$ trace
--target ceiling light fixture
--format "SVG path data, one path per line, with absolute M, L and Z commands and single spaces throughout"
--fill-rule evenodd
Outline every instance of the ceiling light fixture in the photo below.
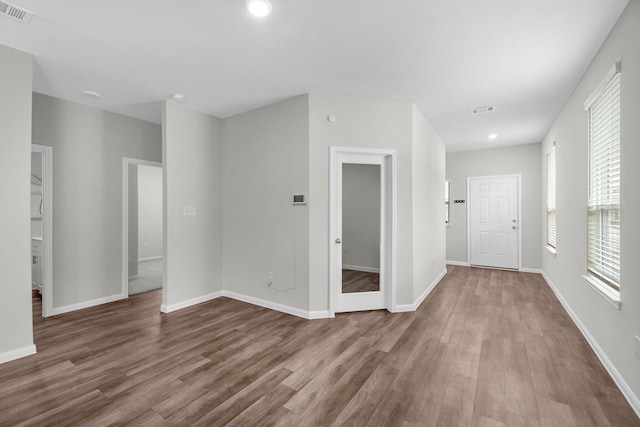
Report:
M 175 93 L 171 95 L 171 99 L 176 102 L 181 103 L 183 103 L 186 99 L 185 95 L 184 95 L 180 93 Z
M 261 18 L 266 16 L 270 14 L 272 10 L 272 6 L 269 0 L 246 0 L 246 6 L 250 13 L 255 16 Z
M 491 140 L 493 140 L 497 139 L 498 135 L 499 134 L 491 134 L 487 137 Z
M 96 100 L 102 99 L 101 98 L 101 94 L 97 92 L 89 90 L 84 90 L 81 92 L 85 97 L 90 98 Z

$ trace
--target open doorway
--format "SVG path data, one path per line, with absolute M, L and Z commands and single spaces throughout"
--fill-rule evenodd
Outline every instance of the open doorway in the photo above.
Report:
M 163 253 L 163 194 L 162 163 L 125 158 L 123 165 L 123 265 L 123 292 L 126 296 L 162 289 L 164 264 Z

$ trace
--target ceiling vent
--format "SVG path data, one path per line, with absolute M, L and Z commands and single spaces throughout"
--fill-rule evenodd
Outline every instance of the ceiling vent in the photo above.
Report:
M 495 110 L 495 106 L 485 106 L 481 107 L 478 107 L 474 108 L 471 110 L 471 114 L 474 115 L 485 113 L 493 112 Z
M 34 15 L 34 13 L 11 4 L 0 0 L 0 14 L 2 14 L 26 24 L 29 24 L 31 20 Z

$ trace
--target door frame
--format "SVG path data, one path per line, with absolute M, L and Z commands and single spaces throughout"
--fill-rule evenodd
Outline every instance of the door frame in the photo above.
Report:
M 515 177 L 517 181 L 517 199 L 518 217 L 517 221 L 518 227 L 518 248 L 517 246 L 518 254 L 518 271 L 522 271 L 522 195 L 522 174 L 505 174 L 503 175 L 473 176 L 467 178 L 467 185 L 466 196 L 468 201 L 467 206 L 467 262 L 471 267 L 471 250 L 470 246 L 471 240 L 471 221 L 470 212 L 471 208 L 470 187 L 470 181 L 474 179 L 510 178 Z
M 337 183 L 335 165 L 339 157 L 353 155 L 383 157 L 382 166 L 382 173 L 384 177 L 382 184 L 384 189 L 383 210 L 384 214 L 382 220 L 384 231 L 381 235 L 381 255 L 380 270 L 381 278 L 385 284 L 385 307 L 388 311 L 395 312 L 396 300 L 396 243 L 397 227 L 396 223 L 397 213 L 397 192 L 396 185 L 397 181 L 396 150 L 369 148 L 330 146 L 329 171 L 329 234 L 328 238 L 329 248 L 329 317 L 335 317 L 336 301 L 338 294 L 335 272 L 338 268 L 342 270 L 342 263 L 338 264 L 335 254 L 335 239 L 343 236 L 336 236 L 336 224 L 335 217 L 338 206 L 341 214 L 341 203 L 336 203 L 336 185 L 342 185 L 342 182 Z
M 129 254 L 128 242 L 129 232 L 129 228 L 128 224 L 129 220 L 129 166 L 134 165 L 138 166 L 140 165 L 158 167 L 162 168 L 164 163 L 153 161 L 131 158 L 123 157 L 123 170 L 122 191 L 123 197 L 122 204 L 123 208 L 122 215 L 122 294 L 125 298 L 129 298 L 129 291 L 128 287 L 129 277 L 128 273 L 129 261 L 128 262 Z
M 42 317 L 48 317 L 53 315 L 53 246 L 52 242 L 53 234 L 53 185 L 52 181 L 53 155 L 53 147 L 36 144 L 31 144 L 31 152 L 37 152 L 41 153 L 42 159 L 42 177 L 43 181 L 42 190 L 43 216 L 42 220 L 43 230 L 43 267 L 42 278 L 43 282 L 42 291 Z

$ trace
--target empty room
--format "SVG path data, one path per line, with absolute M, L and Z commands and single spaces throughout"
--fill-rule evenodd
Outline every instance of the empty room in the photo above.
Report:
M 270 0 L 96 2 L 0 0 L 0 197 L 0 426 L 225 426 L 640 426 L 640 185 L 640 0 L 486 0 L 392 2 L 387 0 L 333 2 Z

